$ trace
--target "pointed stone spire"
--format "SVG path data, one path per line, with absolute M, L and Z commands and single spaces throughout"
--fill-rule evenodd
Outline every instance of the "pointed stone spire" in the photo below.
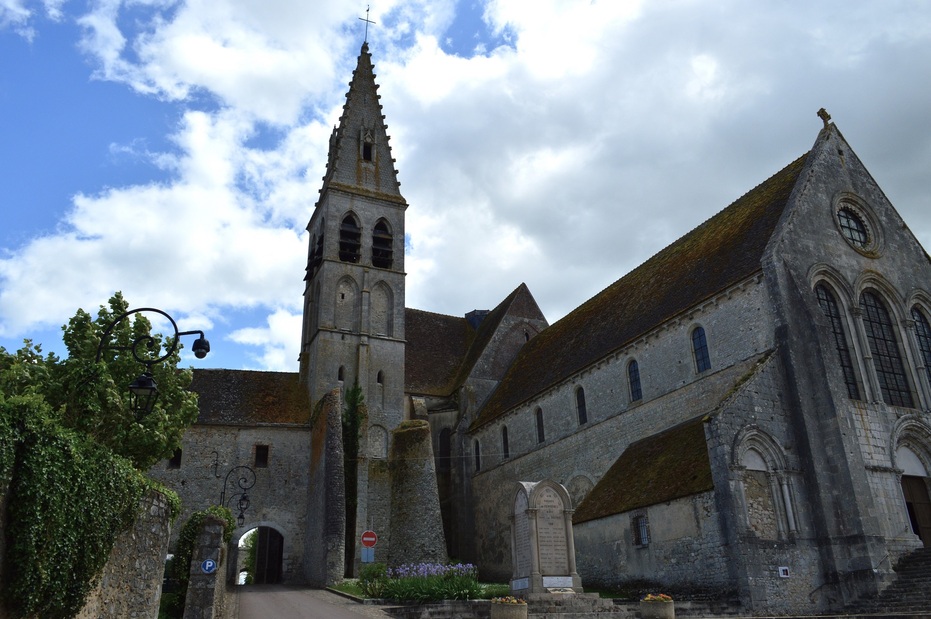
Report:
M 362 193 L 404 203 L 400 191 L 383 113 L 370 54 L 367 41 L 362 47 L 339 122 L 331 135 L 327 169 L 321 194 L 332 188 L 355 193 Z

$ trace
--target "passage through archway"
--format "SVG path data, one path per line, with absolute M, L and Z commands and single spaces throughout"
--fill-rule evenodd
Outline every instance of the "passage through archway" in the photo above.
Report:
M 245 534 L 239 549 L 240 557 L 240 575 L 237 579 L 238 584 L 276 584 L 282 581 L 283 537 L 275 528 L 261 526 Z
M 928 490 L 929 476 L 924 464 L 917 455 L 907 447 L 902 446 L 897 449 L 896 458 L 903 471 L 901 482 L 909 523 L 913 532 L 918 535 L 925 547 L 931 547 L 931 497 Z

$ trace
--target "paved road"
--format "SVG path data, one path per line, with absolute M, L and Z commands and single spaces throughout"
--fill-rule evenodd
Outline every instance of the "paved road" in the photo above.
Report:
M 237 586 L 238 619 L 354 619 L 367 618 L 382 619 L 389 616 L 376 606 L 362 605 L 325 590 L 273 585 Z

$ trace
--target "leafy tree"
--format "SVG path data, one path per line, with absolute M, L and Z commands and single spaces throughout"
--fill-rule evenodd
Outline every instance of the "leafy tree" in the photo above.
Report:
M 243 569 L 246 573 L 246 578 L 244 584 L 253 584 L 255 577 L 257 565 L 257 551 L 258 529 L 254 529 L 245 535 L 245 539 L 240 548 L 240 553 L 245 553 L 245 559 L 243 562 Z
M 147 469 L 159 460 L 170 456 L 180 445 L 184 430 L 197 419 L 197 395 L 187 390 L 193 376 L 190 370 L 178 370 L 181 345 L 166 359 L 150 367 L 158 387 L 159 397 L 151 413 L 137 419 L 131 405 L 128 387 L 144 369 L 131 350 L 133 342 L 140 341 L 137 351 L 147 359 L 162 357 L 164 344 L 171 345 L 174 333 L 167 337 L 151 333 L 151 322 L 140 312 L 116 324 L 101 347 L 101 339 L 110 323 L 129 308 L 120 292 L 110 298 L 108 306 L 101 306 L 96 319 L 80 308 L 63 328 L 68 357 L 63 360 L 53 354 L 43 357 L 40 347 L 27 340 L 24 347 L 12 356 L 0 347 L 0 388 L 8 395 L 40 394 L 50 406 L 54 416 L 62 425 L 87 435 L 129 460 L 139 469 Z M 98 349 L 102 357 L 97 361 Z
M 141 496 L 149 485 L 141 472 L 179 447 L 182 434 L 198 415 L 196 395 L 187 391 L 192 372 L 177 370 L 178 351 L 151 367 L 161 395 L 152 413 L 138 420 L 129 403 L 128 386 L 143 369 L 128 348 L 134 342 L 150 343 L 146 359 L 161 358 L 163 337 L 151 334 L 151 324 L 141 313 L 115 324 L 103 346 L 100 339 L 114 319 L 127 311 L 127 303 L 117 292 L 94 318 L 80 309 L 63 329 L 68 358 L 47 354 L 29 340 L 13 354 L 0 346 L 0 490 L 9 491 L 5 536 L 7 543 L 2 583 L 3 600 L 12 617 L 68 618 L 78 612 L 107 559 L 117 534 L 133 523 Z

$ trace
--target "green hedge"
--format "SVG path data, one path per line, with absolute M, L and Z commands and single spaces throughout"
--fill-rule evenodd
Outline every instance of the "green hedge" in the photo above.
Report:
M 145 478 L 125 459 L 84 435 L 63 428 L 50 418 L 48 407 L 41 398 L 26 395 L 0 400 L 1 429 L 0 450 L 6 452 L 11 443 L 15 444 L 12 478 L 10 482 L 6 534 L 7 539 L 4 592 L 8 607 L 15 617 L 70 618 L 80 610 L 107 560 L 117 535 L 132 524 L 147 484 Z

